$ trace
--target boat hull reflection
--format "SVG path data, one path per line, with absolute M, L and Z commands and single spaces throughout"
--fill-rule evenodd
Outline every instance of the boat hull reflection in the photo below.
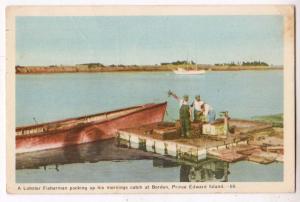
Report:
M 117 147 L 115 143 L 114 139 L 110 139 L 97 142 L 69 146 L 64 148 L 60 148 L 49 150 L 35 152 L 16 154 L 16 169 L 31 169 L 38 168 L 46 166 L 55 165 L 60 165 L 76 163 L 93 163 L 101 161 L 109 161 L 128 160 L 151 159 L 153 158 L 153 154 L 137 150 L 130 150 L 126 148 Z
M 180 182 L 211 182 L 215 181 L 224 182 L 228 182 L 229 168 L 229 163 L 214 159 L 208 159 L 195 163 L 179 161 L 173 158 L 163 157 L 154 153 L 145 152 L 137 149 L 130 149 L 123 147 L 119 147 L 117 143 L 113 139 L 103 141 L 78 145 L 44 151 L 19 154 L 16 155 L 16 169 L 45 169 L 43 170 L 53 169 L 59 172 L 59 165 L 78 163 L 95 163 L 101 161 L 146 160 L 153 160 L 153 167 L 164 168 L 179 167 L 179 175 Z

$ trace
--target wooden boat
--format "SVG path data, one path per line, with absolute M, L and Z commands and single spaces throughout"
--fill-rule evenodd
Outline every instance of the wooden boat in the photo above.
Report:
M 195 75 L 204 74 L 205 72 L 205 70 L 186 70 L 182 68 L 177 68 L 179 69 L 175 70 L 174 71 L 175 74 L 186 75 Z
M 167 105 L 165 101 L 164 103 L 140 105 L 122 109 L 96 114 L 74 118 L 40 124 L 18 127 L 16 129 L 16 153 L 22 153 L 57 148 L 86 143 L 112 138 L 113 138 L 117 131 L 119 129 L 135 127 L 159 122 L 163 121 Z

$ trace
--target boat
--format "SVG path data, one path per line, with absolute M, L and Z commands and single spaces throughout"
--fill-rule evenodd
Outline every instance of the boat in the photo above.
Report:
M 185 75 L 195 75 L 204 74 L 205 72 L 205 70 L 188 70 L 181 68 L 177 68 L 179 69 L 172 71 L 176 74 Z
M 162 103 L 154 103 L 141 105 L 95 114 L 45 123 L 25 126 L 17 127 L 16 130 L 16 153 L 21 153 L 32 152 L 63 147 L 71 145 L 75 145 L 103 140 L 113 138 L 118 130 L 133 127 L 138 127 L 143 125 L 155 123 L 163 121 L 167 105 L 167 101 Z

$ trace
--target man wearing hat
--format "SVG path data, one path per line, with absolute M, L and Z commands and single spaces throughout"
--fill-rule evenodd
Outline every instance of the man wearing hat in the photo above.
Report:
M 169 92 L 168 94 L 173 96 L 178 102 L 179 100 L 180 106 L 179 115 L 180 119 L 181 129 L 181 136 L 186 138 L 190 136 L 191 115 L 191 110 L 190 106 L 188 102 L 189 98 L 188 95 L 184 95 L 183 98 L 184 99 L 181 99 L 175 94 L 170 91 Z
M 198 122 L 203 120 L 203 110 L 202 110 L 204 102 L 201 100 L 200 95 L 196 95 L 198 96 L 195 96 L 195 100 L 193 102 L 191 106 L 194 110 L 194 121 Z

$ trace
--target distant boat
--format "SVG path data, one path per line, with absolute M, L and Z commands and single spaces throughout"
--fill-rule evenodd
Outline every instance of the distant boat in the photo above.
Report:
M 163 103 L 151 104 L 146 104 L 117 110 L 74 118 L 39 124 L 19 127 L 16 128 L 16 153 L 23 153 L 69 146 L 70 145 L 75 145 L 113 138 L 118 130 L 121 129 L 140 126 L 163 121 L 167 105 L 164 101 Z
M 172 71 L 176 74 L 187 75 L 195 75 L 204 74 L 205 72 L 205 70 L 188 70 L 181 68 L 177 68 L 179 69 Z

